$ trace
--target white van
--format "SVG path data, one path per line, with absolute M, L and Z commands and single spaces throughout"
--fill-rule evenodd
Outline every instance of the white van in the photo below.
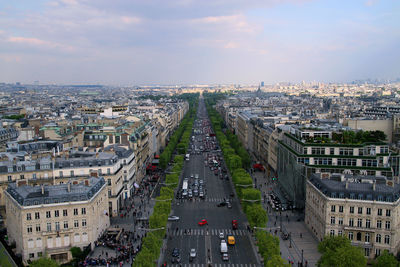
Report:
M 220 247 L 221 253 L 227 253 L 228 251 L 227 244 L 225 240 L 221 240 L 221 244 Z

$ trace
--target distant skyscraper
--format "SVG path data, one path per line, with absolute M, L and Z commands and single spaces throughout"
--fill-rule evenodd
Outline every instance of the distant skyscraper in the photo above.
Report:
M 261 82 L 260 86 L 263 87 L 264 87 L 264 81 L 261 81 Z

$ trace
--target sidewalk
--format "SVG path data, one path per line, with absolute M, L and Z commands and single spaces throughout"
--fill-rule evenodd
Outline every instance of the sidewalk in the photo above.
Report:
M 122 246 L 128 246 L 132 247 L 132 252 L 128 259 L 124 261 L 122 266 L 127 267 L 132 266 L 136 253 L 140 251 L 141 247 L 142 239 L 146 234 L 147 232 L 138 228 L 148 228 L 148 221 L 139 221 L 135 222 L 135 218 L 148 218 L 152 214 L 155 201 L 150 198 L 154 186 L 149 183 L 146 183 L 146 179 L 143 180 L 139 187 L 136 191 L 134 196 L 125 201 L 119 212 L 119 216 L 110 218 L 110 227 L 123 229 L 126 233 L 120 237 L 119 244 Z M 97 246 L 89 255 L 90 258 L 99 258 L 103 259 L 110 258 L 115 258 L 121 255 L 121 252 L 116 249 L 109 248 L 105 246 Z M 109 266 L 119 266 L 119 264 L 112 264 Z
M 273 211 L 266 201 L 263 201 L 263 207 L 267 210 L 269 219 L 267 224 L 267 228 L 279 227 L 282 221 L 282 230 L 286 233 L 291 233 L 291 240 L 283 240 L 280 231 L 269 231 L 273 234 L 276 234 L 280 240 L 280 245 L 281 255 L 283 259 L 288 259 L 288 261 L 293 261 L 294 266 L 302 261 L 302 253 L 303 255 L 303 265 L 304 267 L 307 260 L 308 266 L 316 266 L 317 262 L 321 255 L 318 251 L 318 242 L 312 234 L 307 228 L 302 218 L 304 218 L 304 214 L 294 211 L 289 211 L 277 212 Z M 257 171 L 251 173 L 255 186 L 261 191 L 262 197 L 267 195 L 271 192 L 275 185 L 272 182 L 267 176 L 266 173 Z

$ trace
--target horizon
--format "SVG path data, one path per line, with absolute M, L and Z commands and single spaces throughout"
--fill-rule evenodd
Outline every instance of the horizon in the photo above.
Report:
M 131 85 L 256 84 L 262 81 L 266 84 L 311 82 L 334 83 L 346 83 L 359 80 L 395 80 L 400 76 L 400 22 L 397 18 L 400 13 L 400 3 L 394 0 L 382 1 L 377 0 L 335 1 L 302 0 L 198 1 L 193 0 L 149 1 L 134 1 L 118 0 L 111 2 L 104 0 L 37 0 L 34 4 L 28 0 L 22 0 L 17 2 L 0 3 L 0 49 L 0 81 L 7 83 L 19 82 L 29 84 L 39 80 L 43 84 L 74 84 Z

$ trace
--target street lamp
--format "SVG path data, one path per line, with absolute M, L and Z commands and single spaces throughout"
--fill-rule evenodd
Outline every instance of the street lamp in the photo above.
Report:
M 246 187 L 250 187 L 250 186 L 254 187 L 256 185 L 254 184 L 235 184 L 235 186 Z
M 241 201 L 252 202 L 252 203 L 261 201 L 261 199 L 257 200 L 251 200 L 245 199 L 241 199 Z
M 155 231 L 164 230 L 165 228 L 166 227 L 162 227 L 160 228 L 156 228 L 152 229 L 146 228 L 138 228 L 136 229 L 141 230 L 151 232 Z

